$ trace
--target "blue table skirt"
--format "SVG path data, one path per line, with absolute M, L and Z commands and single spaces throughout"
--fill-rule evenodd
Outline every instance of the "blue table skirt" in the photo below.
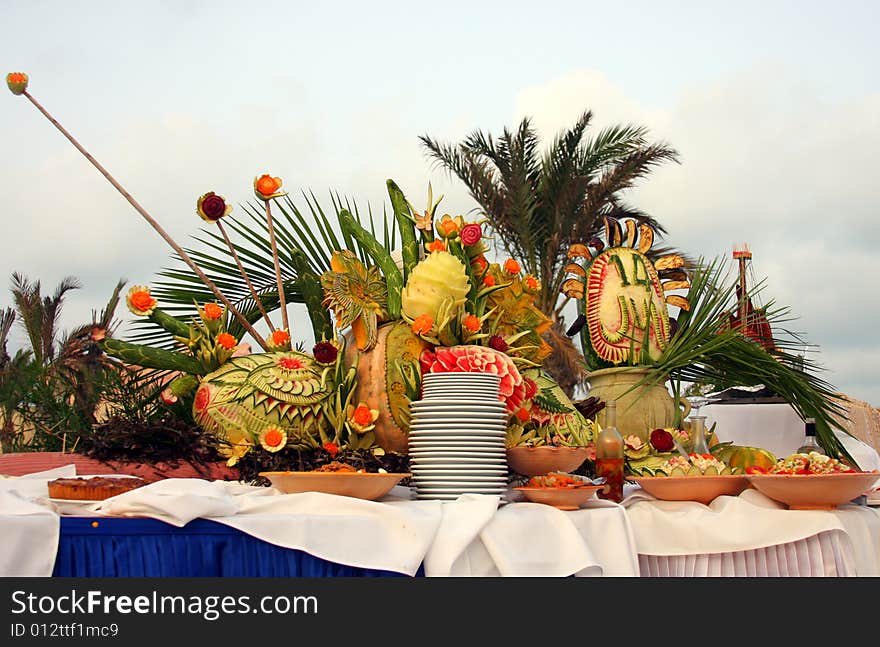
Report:
M 205 519 L 197 519 L 180 528 L 154 519 L 62 517 L 58 551 L 53 575 L 60 577 L 366 577 L 405 576 L 399 573 L 353 567 L 323 560 L 302 551 L 272 545 L 225 525 Z M 417 575 L 424 575 L 421 567 Z

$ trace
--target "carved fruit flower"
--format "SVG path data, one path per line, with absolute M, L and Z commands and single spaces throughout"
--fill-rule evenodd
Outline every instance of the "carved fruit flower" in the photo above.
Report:
M 375 427 L 375 423 L 380 412 L 376 409 L 371 409 L 362 401 L 355 407 L 349 405 L 347 411 L 347 420 L 349 424 L 357 433 L 362 434 L 371 430 Z
M 480 241 L 482 237 L 482 229 L 480 225 L 476 223 L 468 223 L 461 229 L 460 236 L 462 244 L 469 246 L 473 245 Z
M 13 94 L 20 95 L 26 91 L 28 83 L 28 78 L 27 74 L 19 72 L 8 73 L 6 78 L 8 87 Z
M 674 442 L 672 434 L 664 428 L 656 428 L 650 433 L 649 442 L 654 449 L 659 452 L 666 452 L 671 451 L 674 447 Z
M 256 197 L 265 201 L 285 195 L 285 192 L 280 191 L 282 184 L 282 178 L 274 177 L 268 174 L 264 174 L 254 179 L 254 190 Z
M 197 214 L 204 220 L 208 222 L 217 222 L 232 211 L 232 205 L 227 205 L 224 198 L 212 192 L 208 192 L 197 199 Z
M 284 448 L 287 442 L 287 432 L 281 427 L 277 425 L 269 425 L 262 430 L 259 437 L 259 441 L 264 450 L 271 452 L 277 452 Z
M 357 348 L 362 351 L 372 349 L 378 341 L 378 322 L 387 318 L 387 286 L 377 266 L 367 268 L 350 250 L 335 251 L 331 257 L 331 269 L 321 275 L 320 280 L 325 296 L 323 304 L 334 312 L 337 328 L 344 328 L 351 325 Z
M 525 402 L 526 387 L 522 376 L 511 358 L 505 354 L 487 347 L 472 345 L 460 345 L 449 347 L 438 347 L 433 350 L 425 350 L 420 357 L 422 373 L 465 372 L 492 373 L 500 376 L 500 389 L 499 400 L 504 401 L 509 413 L 516 414 Z
M 150 316 L 157 305 L 157 300 L 151 296 L 150 291 L 148 286 L 138 285 L 134 285 L 128 292 L 126 296 L 126 302 L 127 306 L 132 313 L 138 316 Z
M 290 335 L 286 330 L 276 329 L 270 334 L 268 341 L 271 350 L 285 350 L 289 349 Z

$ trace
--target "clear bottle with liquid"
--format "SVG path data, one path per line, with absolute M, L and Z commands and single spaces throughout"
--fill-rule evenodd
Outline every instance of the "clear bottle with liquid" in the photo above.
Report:
M 809 454 L 811 452 L 816 452 L 824 455 L 826 453 L 817 441 L 815 420 L 812 418 L 807 418 L 804 425 L 805 429 L 804 434 L 804 439 L 802 445 L 797 449 L 797 453 Z
M 623 501 L 624 464 L 624 443 L 616 425 L 616 401 L 608 401 L 605 406 L 605 424 L 597 435 L 596 444 L 596 476 L 605 478 L 605 487 L 597 493 L 599 497 L 617 502 Z
M 705 416 L 690 416 L 692 443 L 692 453 L 699 454 L 706 454 L 710 453 L 706 437 Z

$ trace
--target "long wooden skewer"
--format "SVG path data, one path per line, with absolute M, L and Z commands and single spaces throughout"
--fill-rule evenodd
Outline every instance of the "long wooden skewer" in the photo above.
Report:
M 51 116 L 48 111 L 25 89 L 22 93 L 99 171 L 147 221 L 197 275 L 202 281 L 238 320 L 241 324 L 254 338 L 265 351 L 269 350 L 265 340 L 188 255 L 161 226 L 113 177 L 58 121 Z
M 282 316 L 282 323 L 283 329 L 289 332 L 289 327 L 286 302 L 283 286 L 279 258 L 274 230 L 273 219 L 271 213 L 270 203 L 267 199 L 265 202 L 265 208 L 268 226 L 268 230 L 273 259 Z
M 216 223 L 221 232 L 233 258 L 254 299 L 256 304 L 268 326 L 270 332 L 274 332 L 275 329 L 262 303 L 261 299 L 249 277 L 221 221 L 217 220 Z

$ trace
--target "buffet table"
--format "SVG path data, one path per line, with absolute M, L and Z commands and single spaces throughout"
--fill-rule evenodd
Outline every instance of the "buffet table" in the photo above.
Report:
M 47 478 L 36 476 L 0 480 L 0 522 L 5 540 L 0 546 L 0 575 L 9 576 L 314 576 L 572 576 L 880 576 L 880 515 L 874 507 L 848 504 L 834 511 L 790 511 L 750 488 L 737 497 L 720 496 L 708 506 L 693 502 L 657 501 L 635 486 L 628 486 L 623 506 L 596 499 L 577 511 L 562 511 L 546 505 L 516 501 L 503 503 L 499 497 L 473 494 L 448 502 L 412 500 L 408 488 L 397 487 L 379 503 L 319 493 L 284 494 L 239 483 L 193 479 L 167 479 L 99 503 L 58 505 L 41 497 Z

